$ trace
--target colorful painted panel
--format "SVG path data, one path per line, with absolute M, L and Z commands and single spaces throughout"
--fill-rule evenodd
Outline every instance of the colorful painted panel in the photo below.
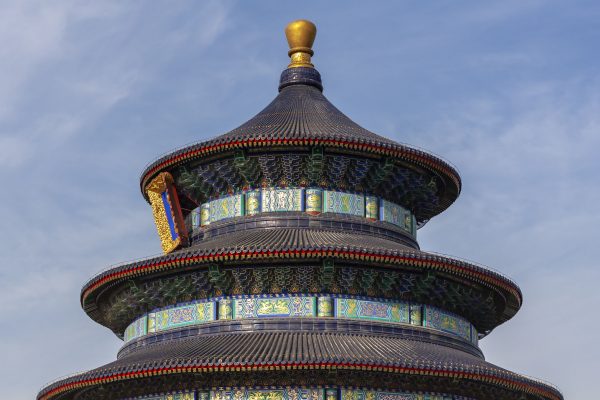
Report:
M 414 393 L 388 392 L 380 391 L 357 389 L 341 389 L 341 400 L 452 400 L 453 396 L 432 394 Z
M 422 325 L 422 306 L 417 304 L 411 304 L 410 307 L 410 324 L 420 326 Z
M 406 231 L 412 234 L 413 232 L 413 219 L 411 214 L 409 211 L 398 205 L 388 201 L 381 199 L 380 216 L 380 220 L 391 223 L 398 226 L 402 228 Z
M 340 298 L 335 300 L 335 304 L 336 316 L 346 318 L 361 319 L 377 321 L 401 323 L 409 323 L 409 305 L 406 303 L 401 303 L 381 302 L 353 299 Z
M 196 400 L 196 397 L 195 392 L 190 392 L 188 393 L 176 393 L 161 395 L 151 396 L 149 397 L 145 396 L 141 398 L 137 398 L 139 399 L 148 400 Z
M 163 172 L 153 179 L 146 188 L 146 193 L 151 204 L 156 227 L 164 253 L 168 253 L 174 250 L 183 244 L 187 243 L 187 230 L 185 226 L 176 190 L 174 185 L 172 176 L 168 172 Z
M 323 193 L 322 189 L 308 188 L 310 189 L 306 189 L 306 213 L 313 215 L 317 215 L 321 213 L 323 209 Z
M 242 194 L 228 196 L 220 199 L 214 200 L 209 203 L 210 207 L 209 212 L 209 219 L 211 223 L 225 219 L 243 216 L 244 214 L 244 198 Z
M 246 215 L 254 215 L 260 213 L 261 195 L 261 190 L 253 190 L 255 191 L 250 191 L 246 193 L 245 198 L 246 196 Z
M 304 189 L 262 189 L 261 212 L 302 211 L 304 208 Z
M 203 225 L 201 207 L 198 207 L 191 211 L 191 218 L 190 216 L 191 222 L 191 226 L 192 230 L 195 230 L 199 228 Z
M 324 400 L 324 390 L 322 389 L 285 388 L 283 389 L 236 389 L 214 390 L 210 392 L 210 399 L 213 400 Z
M 148 320 L 147 316 L 143 316 L 132 323 L 126 328 L 124 335 L 124 341 L 127 342 L 133 339 L 146 335 L 149 332 L 147 331 L 148 325 L 147 327 Z
M 210 205 L 209 203 L 205 203 L 201 205 L 201 206 L 200 214 L 201 226 L 205 226 L 210 224 Z
M 374 220 L 378 219 L 379 213 L 378 198 L 374 196 L 365 196 L 365 214 L 366 218 L 373 220 Z
M 319 297 L 318 300 L 318 317 L 333 317 L 334 315 L 334 299 L 330 297 Z
M 182 306 L 154 312 L 154 317 L 155 331 L 158 332 L 183 326 L 192 325 L 213 321 L 216 319 L 215 307 L 215 302 L 201 302 Z
M 156 322 L 155 313 L 148 313 L 147 317 L 148 319 L 147 326 L 148 328 L 147 329 L 149 333 L 155 333 L 156 331 Z
M 235 308 L 234 319 L 253 318 L 315 316 L 317 313 L 316 297 L 275 297 L 273 298 L 257 298 L 239 299 L 235 300 Z
M 471 341 L 471 324 L 467 321 L 459 317 L 441 310 L 437 308 L 428 306 L 423 306 L 424 310 L 424 321 L 423 325 L 429 327 L 451 333 L 458 335 L 468 341 Z
M 223 299 L 218 302 L 218 319 L 221 320 L 231 320 L 233 317 L 233 300 L 229 299 Z
M 471 327 L 471 341 L 474 345 L 478 345 L 478 332 L 474 326 L 472 324 Z
M 323 212 L 327 212 L 349 214 L 359 216 L 365 216 L 365 199 L 363 195 L 359 195 L 325 190 L 324 193 L 323 208 Z

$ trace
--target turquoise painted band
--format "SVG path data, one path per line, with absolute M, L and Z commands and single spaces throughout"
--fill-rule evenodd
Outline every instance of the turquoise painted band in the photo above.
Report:
M 440 393 L 422 392 L 401 392 L 347 388 L 337 388 L 333 387 L 319 388 L 287 387 L 283 388 L 230 388 L 214 390 L 177 392 L 152 396 L 146 396 L 127 399 L 128 400 L 231 400 L 354 400 L 470 400 L 466 397 Z
M 220 320 L 237 320 L 263 318 L 280 318 L 317 317 L 342 318 L 400 324 L 422 326 L 452 334 L 477 346 L 478 334 L 474 326 L 464 318 L 438 308 L 427 305 L 378 299 L 321 294 L 323 295 L 266 295 L 225 297 L 180 304 L 155 310 L 133 321 L 126 329 L 124 333 L 125 342 L 153 333 Z
M 333 213 L 351 215 L 390 223 L 400 227 L 416 238 L 416 221 L 414 215 L 408 210 L 399 205 L 374 196 L 311 188 L 266 188 L 253 190 L 209 201 L 192 210 L 188 218 L 190 229 L 195 230 L 221 220 L 238 217 L 254 215 L 262 213 L 291 211 L 307 213 L 313 215 L 324 213 Z

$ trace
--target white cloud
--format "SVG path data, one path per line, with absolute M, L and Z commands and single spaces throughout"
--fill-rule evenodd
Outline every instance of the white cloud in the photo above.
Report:
M 586 397 L 581 382 L 594 377 L 581 369 L 577 378 L 564 372 L 564 365 L 586 365 L 583 359 L 600 357 L 593 334 L 600 326 L 597 321 L 584 317 L 600 305 L 600 295 L 594 288 L 600 277 L 592 253 L 600 233 L 600 186 L 594 183 L 600 163 L 596 153 L 600 146 L 600 79 L 588 78 L 547 81 L 505 87 L 498 96 L 454 105 L 443 122 L 433 124 L 431 136 L 447 138 L 436 143 L 436 150 L 461 166 L 464 188 L 461 198 L 446 213 L 433 220 L 419 232 L 422 248 L 442 251 L 484 262 L 514 277 L 524 292 L 524 307 L 513 320 L 500 327 L 481 343 L 489 360 L 503 367 L 544 378 L 560 386 L 569 397 Z

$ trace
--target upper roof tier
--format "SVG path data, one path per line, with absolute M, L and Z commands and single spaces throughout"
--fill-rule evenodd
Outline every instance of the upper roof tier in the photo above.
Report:
M 152 178 L 163 171 L 171 172 L 177 179 L 178 171 L 192 169 L 201 164 L 216 163 L 231 159 L 267 153 L 297 153 L 333 155 L 367 159 L 371 164 L 361 184 L 355 183 L 340 187 L 346 190 L 382 195 L 392 201 L 397 200 L 392 193 L 385 193 L 387 183 L 405 180 L 408 174 L 422 179 L 411 180 L 410 187 L 427 194 L 426 204 L 414 204 L 398 201 L 416 214 L 417 221 L 421 224 L 449 207 L 459 195 L 461 187 L 460 177 L 456 169 L 443 160 L 427 152 L 404 145 L 364 129 L 338 110 L 322 93 L 323 88 L 320 74 L 311 64 L 312 44 L 317 30 L 311 22 L 301 20 L 292 23 L 285 29 L 290 47 L 291 64 L 281 74 L 278 96 L 264 109 L 244 124 L 223 135 L 176 150 L 151 163 L 143 172 L 141 178 L 141 188 L 145 197 L 147 186 Z M 238 164 L 234 170 L 242 187 L 229 188 L 230 191 L 259 186 L 261 182 L 249 182 L 243 171 L 237 171 Z M 330 186 L 317 179 L 309 179 L 301 182 L 299 186 Z M 212 196 L 223 195 L 214 191 L 195 201 L 205 201 Z

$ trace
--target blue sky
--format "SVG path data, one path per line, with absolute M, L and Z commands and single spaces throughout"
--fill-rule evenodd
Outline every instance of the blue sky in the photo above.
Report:
M 600 274 L 594 254 L 600 235 L 600 55 L 600 3 L 593 1 L 466 1 L 296 2 L 168 1 L 38 2 L 0 0 L 0 176 L 5 191 L 0 202 L 0 355 L 0 378 L 5 399 L 31 399 L 43 384 L 57 377 L 112 361 L 121 343 L 114 335 L 88 318 L 78 305 L 81 285 L 97 271 L 115 263 L 161 252 L 150 210 L 139 192 L 138 177 L 146 164 L 171 148 L 226 132 L 253 116 L 276 95 L 279 73 L 288 63 L 283 27 L 292 19 L 309 18 L 319 26 L 313 61 L 323 76 L 326 97 L 363 127 L 397 140 L 428 149 L 457 165 L 463 178 L 464 188 L 458 202 L 419 231 L 421 248 L 486 263 L 514 278 L 524 291 L 524 305 L 519 314 L 480 342 L 488 360 L 509 369 L 551 381 L 562 389 L 566 398 L 593 398 L 597 394 L 598 320 Z

